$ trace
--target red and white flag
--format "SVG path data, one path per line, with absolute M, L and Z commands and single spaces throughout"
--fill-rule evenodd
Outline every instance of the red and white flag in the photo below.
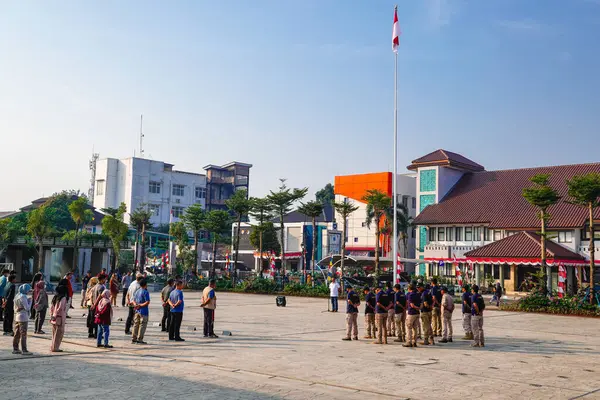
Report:
M 397 53 L 399 44 L 399 37 L 401 33 L 398 21 L 397 12 L 397 6 L 394 11 L 393 33 L 392 38 L 392 44 L 393 52 Z
M 401 258 L 399 253 L 397 256 L 396 275 L 396 282 L 397 284 L 400 283 L 400 276 L 404 269 L 403 263 L 401 262 Z

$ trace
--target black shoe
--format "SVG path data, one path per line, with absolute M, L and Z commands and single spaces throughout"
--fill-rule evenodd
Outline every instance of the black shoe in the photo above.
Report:
M 130 331 L 125 331 L 126 336 L 127 335 L 131 335 L 133 333 Z
M 45 334 L 45 332 L 41 330 L 36 333 L 40 334 Z
M 167 340 L 171 341 L 175 341 L 175 338 L 170 338 Z
M 403 347 L 412 347 L 414 346 L 410 343 L 406 343 L 401 346 Z
M 341 340 L 345 341 L 349 341 L 353 340 L 349 337 L 345 337 L 347 338 L 344 338 Z
M 114 347 L 111 345 L 104 345 L 103 347 L 109 349 Z
M 453 341 L 452 337 L 451 339 L 450 337 L 448 340 L 449 343 L 452 343 Z
M 182 338 L 176 338 L 175 341 L 179 342 L 183 342 L 186 340 Z
M 213 338 L 218 338 L 220 337 L 214 334 L 213 334 L 208 337 Z
M 143 341 L 143 340 L 139 340 L 138 339 L 137 344 L 144 345 L 145 345 L 148 343 Z
M 71 317 L 72 316 L 68 316 L 67 314 L 66 318 L 70 319 Z
M 207 335 L 202 336 L 205 338 L 206 338 L 210 337 Z
M 167 330 L 165 329 L 161 329 L 161 332 L 167 332 Z
M 99 344 L 97 344 L 97 347 L 100 348 L 101 347 L 105 347 L 103 345 Z
M 92 334 L 88 334 L 88 338 L 95 338 L 97 337 Z
M 139 342 L 136 340 L 132 340 L 131 342 L 132 344 L 136 344 Z
M 439 340 L 439 343 L 448 343 L 448 340 L 446 339 L 443 339 Z

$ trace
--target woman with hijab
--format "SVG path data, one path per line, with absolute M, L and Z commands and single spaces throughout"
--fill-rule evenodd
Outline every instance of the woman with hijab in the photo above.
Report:
M 29 314 L 31 306 L 30 301 L 27 297 L 27 293 L 32 290 L 30 284 L 22 284 L 14 300 L 15 332 L 13 342 L 13 354 L 31 355 L 32 353 L 27 351 L 27 333 Z M 21 350 L 19 350 L 19 340 L 21 343 Z
M 114 347 L 109 344 L 109 340 L 110 326 L 112 318 L 112 311 L 111 296 L 112 294 L 110 290 L 104 290 L 98 302 L 96 309 L 95 318 L 95 322 L 98 327 L 97 343 L 97 347 L 112 348 Z M 102 338 L 104 335 L 104 344 L 102 347 Z
M 42 281 L 43 281 L 43 275 L 40 271 L 34 275 L 31 285 L 31 286 L 34 290 L 33 298 L 35 298 L 36 294 L 36 286 L 37 282 Z M 35 312 L 33 301 L 32 301 L 30 307 L 31 305 L 30 314 L 30 318 L 33 319 L 35 318 L 36 310 Z
M 45 281 L 38 281 L 34 290 L 33 301 L 34 305 L 34 309 L 36 312 L 34 331 L 35 334 L 46 334 L 42 329 L 48 307 L 48 296 L 45 289 Z
M 68 289 L 66 285 L 60 285 L 56 289 L 56 294 L 53 298 L 50 312 L 51 316 L 50 322 L 51 322 L 53 329 L 52 333 L 51 352 L 62 352 L 60 345 L 64 335 L 66 320 Z
M 92 310 L 93 302 L 93 292 L 95 287 L 99 281 L 97 277 L 93 277 L 89 280 L 88 287 L 85 297 L 85 304 L 88 309 L 87 321 L 88 333 L 88 338 L 94 338 L 97 336 L 97 332 L 95 331 L 96 327 L 94 320 L 94 314 Z
M 110 280 L 110 291 L 111 305 L 117 307 L 117 298 L 119 291 L 119 286 L 117 276 L 115 273 L 113 273 Z

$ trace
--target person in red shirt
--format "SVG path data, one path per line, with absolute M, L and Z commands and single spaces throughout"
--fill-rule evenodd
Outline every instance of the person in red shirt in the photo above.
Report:
M 65 275 L 64 280 L 66 280 L 66 284 L 68 292 L 67 294 L 68 298 L 67 303 L 68 307 L 67 308 L 67 314 L 66 318 L 71 318 L 68 314 L 69 309 L 73 308 L 72 304 L 73 292 L 72 281 L 73 272 L 69 272 Z

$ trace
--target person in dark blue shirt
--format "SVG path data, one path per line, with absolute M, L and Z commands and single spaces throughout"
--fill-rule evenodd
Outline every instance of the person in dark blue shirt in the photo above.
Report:
M 365 297 L 365 329 L 366 333 L 364 337 L 366 339 L 370 339 L 374 338 L 376 334 L 375 323 L 376 296 L 375 295 L 368 286 L 365 286 L 363 290 Z
M 419 323 L 420 312 L 421 306 L 421 295 L 417 292 L 415 284 L 410 284 L 408 288 L 409 291 L 406 302 L 407 304 L 407 316 L 406 321 L 407 339 L 405 344 L 402 345 L 405 347 L 417 347 L 417 327 Z
M 353 339 L 358 341 L 358 328 L 357 324 L 358 308 L 360 304 L 360 298 L 356 292 L 353 289 L 351 285 L 346 285 L 347 296 L 346 319 L 346 337 L 342 339 L 348 341 Z
M 395 321 L 397 339 L 393 340 L 396 342 L 405 342 L 406 303 L 406 297 L 400 285 L 396 284 L 394 287 L 394 323 Z
M 387 282 L 387 290 L 386 292 L 391 301 L 388 311 L 387 324 L 387 333 L 388 337 L 396 335 L 395 322 L 395 312 L 394 303 L 395 293 L 392 286 L 392 282 Z
M 134 307 L 135 311 L 134 324 L 132 339 L 132 344 L 147 344 L 143 340 L 147 326 L 149 315 L 150 296 L 147 287 L 147 281 L 143 278 L 140 282 L 140 288 L 134 295 Z
M 438 284 L 437 278 L 431 278 L 431 293 L 433 302 L 432 313 L 432 330 L 434 336 L 442 336 L 441 306 L 442 296 L 441 290 Z
M 389 299 L 387 292 L 381 287 L 376 288 L 376 299 L 375 316 L 377 331 L 377 336 L 375 344 L 387 344 L 387 321 L 388 311 L 390 304 L 393 300 Z
M 463 327 L 465 332 L 465 336 L 461 339 L 466 340 L 473 340 L 473 333 L 471 325 L 471 296 L 469 286 L 465 284 L 462 287 L 462 294 L 461 299 L 462 305 Z
M 421 318 L 423 333 L 424 340 L 422 344 L 425 345 L 434 345 L 434 339 L 431 324 L 432 317 L 433 299 L 429 290 L 424 288 L 423 284 L 418 284 L 417 287 L 418 290 L 421 295 Z
M 482 296 L 478 293 L 479 291 L 479 286 L 474 284 L 472 288 L 471 307 L 471 322 L 473 334 L 474 342 L 471 347 L 484 347 L 483 315 L 483 311 L 485 307 L 485 303 Z
M 184 299 L 182 290 L 183 288 L 183 283 L 180 279 L 176 283 L 176 289 L 172 291 L 169 297 L 168 303 L 171 307 L 171 312 L 172 316 L 171 320 L 171 324 L 169 327 L 169 340 L 180 341 L 184 341 L 180 335 L 180 329 L 182 321 L 183 316 L 184 304 Z

